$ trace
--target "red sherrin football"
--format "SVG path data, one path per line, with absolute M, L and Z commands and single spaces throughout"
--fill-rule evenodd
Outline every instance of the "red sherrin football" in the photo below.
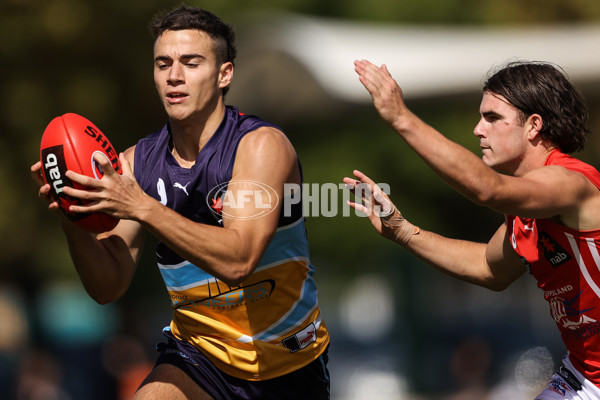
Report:
M 58 202 L 61 210 L 73 223 L 86 230 L 95 233 L 99 233 L 113 229 L 118 224 L 118 219 L 105 213 L 76 214 L 68 211 L 69 206 L 85 204 L 85 201 L 65 195 L 62 189 L 66 186 L 78 188 L 83 188 L 65 177 L 65 171 L 70 170 L 99 180 L 103 175 L 101 168 L 93 159 L 95 153 L 100 152 L 108 158 L 116 172 L 122 175 L 122 170 L 118 155 L 106 136 L 91 122 L 78 114 L 67 113 L 52 120 L 46 128 L 41 139 L 41 151 L 40 151 L 44 180 L 51 185 L 51 192 L 54 200 Z

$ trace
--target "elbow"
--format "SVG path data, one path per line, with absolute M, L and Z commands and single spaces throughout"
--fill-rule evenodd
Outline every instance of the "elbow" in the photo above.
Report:
M 503 291 L 508 288 L 509 285 L 495 285 L 491 286 L 488 286 L 487 288 L 492 291 L 498 293 Z
M 244 263 L 240 263 L 229 269 L 226 274 L 223 274 L 219 279 L 228 285 L 233 287 L 240 286 L 254 271 L 258 263 L 252 262 L 246 262 Z
M 118 300 L 122 295 L 124 293 L 109 291 L 94 290 L 93 288 L 89 288 L 85 287 L 86 291 L 90 297 L 95 302 L 100 305 L 106 305 L 113 302 Z
M 466 196 L 477 205 L 487 207 L 492 209 L 499 210 L 504 203 L 506 202 L 505 191 L 502 181 L 499 180 L 491 182 L 487 182 L 484 184 L 478 185 L 476 189 L 475 189 Z
M 224 282 L 226 284 L 231 287 L 238 287 L 248 278 L 249 274 L 248 275 L 244 274 L 239 274 L 241 275 L 233 275 L 230 277 L 223 277 L 219 279 Z
M 493 203 L 494 205 L 495 200 L 495 196 L 493 190 L 483 189 L 472 195 L 471 200 L 476 204 L 480 206 L 484 206 L 491 207 Z
M 117 300 L 117 298 L 112 296 L 100 295 L 92 294 L 88 292 L 93 301 L 94 300 L 97 304 L 102 305 L 106 305 L 112 302 Z
M 97 297 L 99 298 L 93 298 L 93 299 L 97 304 L 102 305 L 106 305 L 114 301 L 115 300 L 107 298 L 103 298 Z
M 483 287 L 494 292 L 501 292 L 507 289 L 511 284 L 511 282 L 499 281 L 501 280 L 495 279 L 490 279 L 485 281 L 480 285 Z

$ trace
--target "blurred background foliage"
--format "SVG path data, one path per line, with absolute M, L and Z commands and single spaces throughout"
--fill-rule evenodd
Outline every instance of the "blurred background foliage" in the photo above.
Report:
M 76 279 L 57 220 L 37 197 L 37 188 L 30 178 L 29 167 L 39 158 L 39 142 L 44 129 L 51 119 L 67 112 L 81 113 L 99 126 L 118 150 L 124 150 L 166 121 L 152 84 L 152 39 L 146 27 L 156 12 L 180 5 L 180 1 L 154 0 L 135 1 L 21 0 L 0 0 L 0 86 L 3 93 L 0 110 L 0 178 L 4 188 L 0 197 L 0 236 L 3 240 L 0 255 L 0 286 L 17 287 L 26 307 L 34 307 L 51 281 Z M 314 118 L 265 112 L 259 116 L 279 124 L 289 136 L 302 160 L 306 183 L 339 183 L 355 169 L 363 170 L 376 181 L 390 184 L 392 197 L 407 218 L 426 229 L 454 237 L 486 242 L 503 219 L 499 214 L 472 205 L 445 185 L 380 121 L 371 106 L 350 106 Z M 356 278 L 375 273 L 388 281 L 395 292 L 395 324 L 387 339 L 406 343 L 374 350 L 392 354 L 406 364 L 424 358 L 432 370 L 444 367 L 435 363 L 436 357 L 450 357 L 438 335 L 444 335 L 432 321 L 448 320 L 447 329 L 495 329 L 474 317 L 459 299 L 474 290 L 431 271 L 399 248 L 377 236 L 364 218 L 309 216 L 307 225 L 324 314 L 335 330 L 339 299 Z M 213 0 L 186 2 L 210 10 L 242 29 L 238 30 L 238 48 L 242 52 L 244 44 L 245 15 L 259 11 L 281 11 L 353 21 L 393 24 L 499 27 L 600 22 L 600 3 L 596 0 L 327 0 L 261 0 L 249 2 Z M 118 305 L 126 315 L 118 330 L 136 334 L 149 324 L 136 325 L 144 316 L 153 328 L 168 323 L 169 307 L 165 289 L 154 266 L 152 243 L 148 243 L 139 271 L 130 291 Z M 476 152 L 479 146 L 471 132 L 478 119 L 479 92 L 457 96 L 421 99 L 408 103 L 414 112 L 449 137 Z M 590 104 L 592 132 L 589 148 L 578 156 L 598 167 L 600 106 L 598 87 L 580 88 Z M 448 379 L 424 381 L 423 376 L 408 373 L 410 385 L 423 392 L 449 390 Z M 504 294 L 483 294 L 474 301 L 492 307 Z M 41 346 L 35 332 L 23 348 Z M 339 345 L 349 342 L 359 355 L 360 349 L 340 332 Z M 254 93 L 237 93 L 234 80 L 231 96 L 250 96 Z M 340 190 L 336 202 L 341 209 L 344 201 Z M 556 345 L 557 332 L 547 343 Z M 544 304 L 538 313 L 547 314 Z M 535 336 L 535 330 L 530 330 L 527 337 Z M 526 285 L 536 285 L 527 278 Z M 438 375 L 447 378 L 447 371 Z

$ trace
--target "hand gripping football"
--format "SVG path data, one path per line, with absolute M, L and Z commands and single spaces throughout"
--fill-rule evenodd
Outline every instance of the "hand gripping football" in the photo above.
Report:
M 63 191 L 63 187 L 68 186 L 81 189 L 86 189 L 66 178 L 65 171 L 70 170 L 97 179 L 103 177 L 103 171 L 93 158 L 95 153 L 100 153 L 109 159 L 116 172 L 122 175 L 122 170 L 118 155 L 108 139 L 95 125 L 82 116 L 72 113 L 67 113 L 52 120 L 46 128 L 41 139 L 41 158 L 44 181 L 51 185 L 51 193 L 54 200 L 58 203 L 61 210 L 69 220 L 81 228 L 94 233 L 99 233 L 113 229 L 118 222 L 117 218 L 101 212 L 84 214 L 80 213 L 72 213 L 68 210 L 70 205 L 84 205 L 85 201 L 68 196 Z

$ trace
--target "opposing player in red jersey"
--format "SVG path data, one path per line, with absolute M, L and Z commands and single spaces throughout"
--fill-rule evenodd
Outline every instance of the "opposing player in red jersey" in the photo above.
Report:
M 600 173 L 592 167 L 568 155 L 583 148 L 586 142 L 587 109 L 580 96 L 559 68 L 547 63 L 525 62 L 510 63 L 491 75 L 484 85 L 480 112 L 481 118 L 474 131 L 483 153 L 482 159 L 448 139 L 414 115 L 404 103 L 401 89 L 387 69 L 363 60 L 354 63 L 361 82 L 369 92 L 382 119 L 444 180 L 460 193 L 475 203 L 505 214 L 506 219 L 487 244 L 451 239 L 420 229 L 405 219 L 386 195 L 363 173 L 354 170 L 355 179 L 343 179 L 359 198 L 350 205 L 367 213 L 372 224 L 381 235 L 399 244 L 437 269 L 459 279 L 497 291 L 505 289 L 528 270 L 537 280 L 568 351 L 560 368 L 537 399 L 600 399 Z M 356 190 L 358 185 L 368 186 L 369 190 Z

